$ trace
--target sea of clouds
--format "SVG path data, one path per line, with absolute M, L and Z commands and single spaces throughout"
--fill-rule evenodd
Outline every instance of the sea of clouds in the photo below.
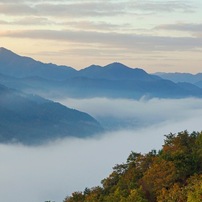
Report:
M 73 138 L 68 138 L 52 142 L 39 146 L 27 146 L 16 144 L 0 144 L 0 159 L 1 163 L 0 170 L 0 191 L 1 201 L 8 202 L 13 201 L 28 202 L 43 202 L 47 200 L 51 200 L 57 202 L 62 202 L 65 197 L 75 191 L 82 191 L 87 187 L 91 187 L 99 185 L 101 180 L 109 175 L 115 165 L 125 162 L 131 151 L 140 152 L 145 153 L 153 149 L 159 150 L 164 142 L 164 135 L 166 134 L 179 132 L 184 130 L 193 131 L 202 131 L 201 123 L 202 117 L 202 100 L 193 98 L 181 99 L 152 99 L 148 100 L 144 99 L 139 100 L 113 99 L 103 98 L 81 99 L 68 99 L 56 100 L 67 106 L 86 112 L 95 117 L 102 124 L 107 128 L 112 124 L 110 130 L 98 136 L 83 139 Z M 110 125 L 106 123 L 110 121 Z

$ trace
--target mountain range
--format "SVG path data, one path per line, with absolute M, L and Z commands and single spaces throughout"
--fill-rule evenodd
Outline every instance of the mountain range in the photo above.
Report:
M 140 68 L 131 68 L 123 64 L 116 62 L 104 66 L 92 65 L 83 69 L 79 70 L 66 66 L 59 66 L 51 63 L 47 64 L 37 61 L 31 58 L 18 55 L 4 48 L 0 48 L 0 142 L 6 143 L 11 142 L 18 142 L 26 144 L 39 144 L 54 139 L 66 137 L 84 137 L 96 134 L 103 131 L 102 127 L 93 117 L 86 113 L 71 109 L 51 100 L 57 98 L 86 98 L 99 97 L 140 99 L 142 97 L 151 98 L 155 97 L 160 98 L 169 98 L 202 97 L 202 89 L 200 83 L 202 84 L 202 74 L 195 75 L 185 74 L 169 74 L 163 73 L 149 74 Z
M 202 88 L 202 73 L 200 73 L 193 75 L 195 74 L 185 73 L 178 73 L 180 72 L 170 73 L 159 72 L 157 73 L 153 74 L 161 77 L 161 78 L 170 80 L 176 83 L 183 82 L 190 83 L 195 85 L 201 88 Z
M 33 60 L 32 58 L 20 56 L 16 54 L 11 51 L 4 48 L 0 48 L 0 73 L 4 74 L 5 75 L 17 78 L 32 77 L 36 77 L 38 76 L 45 79 L 58 80 L 60 80 L 68 78 L 68 77 L 76 72 L 73 68 L 65 66 L 58 66 L 50 63 L 48 64 Z
M 104 66 L 92 65 L 81 70 L 77 70 L 67 66 L 60 66 L 53 64 L 45 64 L 27 57 L 23 57 L 16 54 L 11 51 L 4 48 L 0 48 L 0 83 L 11 88 L 15 88 L 24 92 L 37 94 L 48 98 L 63 97 L 77 97 L 81 98 L 92 97 L 128 98 L 135 99 L 139 99 L 143 96 L 150 98 L 154 97 L 163 98 L 173 98 L 196 97 L 202 97 L 202 89 L 194 84 L 186 81 L 184 82 L 177 83 L 167 79 L 162 78 L 162 74 L 155 75 L 149 74 L 142 69 L 138 68 L 131 68 L 117 62 Z

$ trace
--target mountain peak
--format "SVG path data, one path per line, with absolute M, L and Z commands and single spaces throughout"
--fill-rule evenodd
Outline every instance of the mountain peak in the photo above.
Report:
M 18 56 L 18 55 L 11 51 L 3 47 L 0 47 L 0 56 L 2 56 L 6 59 L 8 59 L 8 62 L 11 58 L 9 57 L 14 56 Z
M 4 52 L 9 53 L 7 52 L 12 53 L 13 53 L 13 52 L 3 47 L 0 47 L 0 53 L 6 53 Z
M 0 47 L 0 52 L 8 51 L 9 50 L 3 47 Z
M 65 66 L 60 66 L 52 64 L 48 64 L 37 61 L 29 57 L 23 56 L 21 56 L 3 47 L 0 47 L 0 74 L 4 74 L 4 75 L 13 77 L 17 78 L 30 77 L 37 76 L 45 79 L 62 80 L 66 79 L 73 75 L 76 71 L 75 69 Z
M 144 69 L 139 68 L 135 68 L 129 67 L 121 63 L 117 62 L 112 62 L 114 63 L 109 64 L 103 67 L 109 69 L 113 71 L 113 70 L 120 71 L 126 71 L 130 72 L 130 73 L 135 71 L 137 74 L 138 72 L 143 74 L 147 74 L 148 73 L 143 70 Z
M 86 68 L 79 71 L 79 74 L 80 76 L 94 79 L 99 79 L 118 80 L 127 80 L 125 79 L 134 80 L 138 80 L 153 79 L 152 77 L 143 70 L 138 68 L 131 68 L 121 63 L 117 62 L 114 62 L 105 66 L 92 65 Z
M 93 68 L 102 68 L 100 67 L 102 66 L 93 64 L 89 66 L 84 69 Z
M 114 63 L 109 64 L 103 67 L 108 68 L 116 68 L 120 69 L 125 68 L 129 68 L 129 67 L 121 63 L 117 62 L 112 62 Z

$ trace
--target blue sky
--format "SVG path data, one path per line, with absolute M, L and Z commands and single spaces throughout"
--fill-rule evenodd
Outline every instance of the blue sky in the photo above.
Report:
M 42 0 L 0 0 L 0 45 L 13 51 L 19 54 L 29 56 L 41 61 L 67 65 L 78 69 L 83 68 L 92 64 L 105 65 L 112 62 L 121 62 L 131 67 L 139 67 L 144 69 L 149 72 L 155 72 L 159 71 L 170 72 L 189 72 L 193 73 L 202 72 L 202 68 L 201 64 L 202 60 L 201 54 L 202 50 L 202 0 L 144 0 L 140 1 L 136 0 L 110 0 L 106 1 L 102 0 Z

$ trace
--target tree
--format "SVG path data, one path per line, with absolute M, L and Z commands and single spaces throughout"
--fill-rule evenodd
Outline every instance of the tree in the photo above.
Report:
M 200 165 L 201 165 L 201 161 L 197 152 L 196 151 L 196 141 L 198 134 L 199 133 L 193 132 L 193 133 L 189 135 L 188 131 L 179 132 L 177 136 L 173 134 L 166 135 L 165 145 L 164 143 L 163 148 L 161 155 L 165 160 L 171 161 L 174 163 L 177 170 L 177 174 L 178 180 L 182 181 L 180 182 L 185 182 L 187 178 L 197 172 Z
M 175 181 L 176 177 L 176 169 L 174 163 L 170 161 L 167 161 L 158 157 L 156 157 L 153 161 L 153 162 L 150 168 L 145 172 L 143 177 L 142 178 L 141 182 L 143 189 L 148 196 L 148 199 L 151 201 L 155 201 L 157 196 L 158 196 L 160 192 L 164 187 L 164 189 L 168 189 Z
M 84 202 L 85 198 L 83 194 L 81 193 L 83 192 L 76 192 L 72 193 L 72 196 L 70 197 L 66 197 L 66 200 L 65 198 L 64 202 Z
M 195 175 L 188 179 L 188 185 L 187 202 L 201 202 L 202 200 L 202 174 L 200 175 Z
M 135 202 L 133 201 L 138 202 L 148 202 L 148 200 L 146 199 L 142 189 L 142 187 L 139 187 L 141 188 L 131 190 L 130 194 L 126 200 L 125 202 Z
M 74 192 L 71 197 L 67 197 L 64 202 L 186 202 L 197 202 L 202 201 L 202 132 L 200 133 L 194 132 L 190 134 L 186 131 L 184 131 L 177 134 L 178 135 L 172 134 L 167 135 L 162 149 L 158 153 L 154 150 L 144 155 L 139 153 L 131 152 L 126 162 L 126 163 L 116 165 L 113 169 L 113 172 L 106 178 L 102 182 L 103 187 L 86 188 L 83 193 L 81 192 Z
M 187 201 L 187 197 L 186 190 L 185 188 L 180 186 L 180 185 L 176 183 L 173 185 L 168 189 L 164 188 L 162 189 L 157 197 L 157 202 L 183 202 Z

